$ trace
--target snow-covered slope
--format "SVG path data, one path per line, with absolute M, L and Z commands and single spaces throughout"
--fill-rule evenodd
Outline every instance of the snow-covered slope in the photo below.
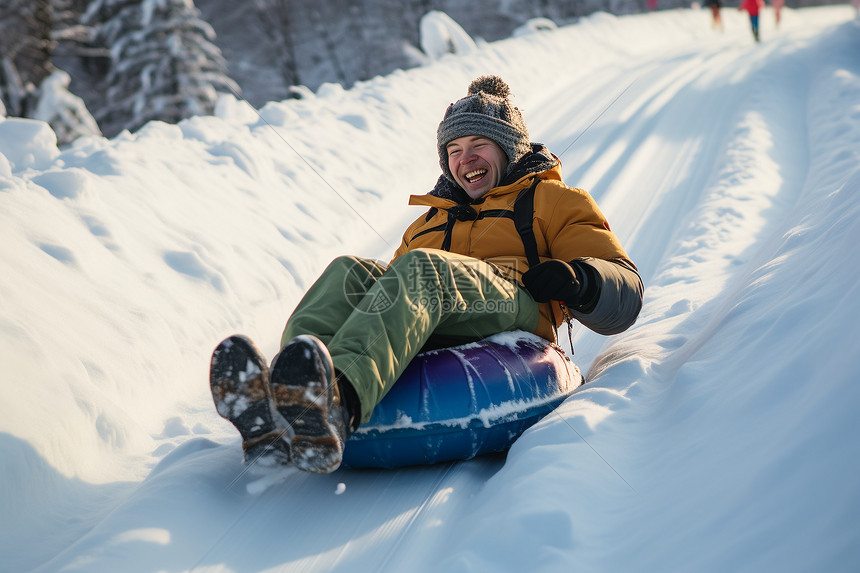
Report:
M 0 459 L 0 571 L 852 571 L 860 568 L 860 495 L 856 483 L 860 361 L 855 348 L 860 310 L 856 249 L 860 236 L 860 28 L 851 7 L 788 10 L 778 31 L 765 11 L 762 44 L 753 43 L 744 14 L 724 10 L 725 32 L 714 32 L 704 11 L 679 11 L 620 18 L 599 13 L 570 28 L 485 45 L 473 55 L 361 83 L 348 92 L 328 84 L 312 99 L 267 104 L 258 112 L 231 98 L 221 100 L 217 117 L 198 117 L 176 126 L 156 124 L 111 140 L 91 138 L 58 152 L 44 123 L 12 119 L 0 122 Z M 591 190 L 638 266 L 646 283 L 646 306 L 634 328 L 608 339 L 578 328 L 574 333 L 575 359 L 590 383 L 520 439 L 506 456 L 396 471 L 340 471 L 327 476 L 292 474 L 266 488 L 242 467 L 238 435 L 213 412 L 206 371 L 212 347 L 226 335 L 243 331 L 271 355 L 276 350 L 281 327 L 298 298 L 332 257 L 345 252 L 387 259 L 417 211 L 405 205 L 408 194 L 426 192 L 439 174 L 433 135 L 446 105 L 464 94 L 471 78 L 498 72 L 510 84 L 532 134 L 562 158 L 566 182 Z

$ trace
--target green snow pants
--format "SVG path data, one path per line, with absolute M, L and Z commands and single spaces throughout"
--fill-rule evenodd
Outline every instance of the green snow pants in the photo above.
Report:
M 372 410 L 391 388 L 410 362 L 428 342 L 443 340 L 451 345 L 473 341 L 504 331 L 520 329 L 532 332 L 537 328 L 539 317 L 538 303 L 514 281 L 503 277 L 493 265 L 473 258 L 433 249 L 417 249 L 400 256 L 387 266 L 372 260 L 349 256 L 337 257 L 307 292 L 287 322 L 281 339 L 281 348 L 293 337 L 302 334 L 313 334 L 328 347 L 335 367 L 354 387 L 362 406 L 361 422 L 369 420 Z

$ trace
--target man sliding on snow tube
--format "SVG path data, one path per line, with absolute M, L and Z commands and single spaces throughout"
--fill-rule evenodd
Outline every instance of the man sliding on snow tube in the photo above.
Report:
M 288 320 L 271 370 L 252 342 L 241 335 L 225 339 L 213 352 L 210 383 L 218 412 L 233 423 L 242 435 L 246 463 L 294 463 L 300 470 L 329 474 L 340 466 L 346 439 L 370 414 L 412 360 L 423 349 L 473 342 L 503 331 L 525 330 L 555 342 L 557 329 L 564 320 L 575 319 L 596 332 L 607 335 L 622 332 L 633 324 L 642 306 L 642 280 L 591 195 L 562 183 L 559 160 L 541 144 L 532 143 L 519 110 L 510 104 L 508 85 L 496 76 L 483 76 L 472 82 L 466 96 L 448 107 L 436 133 L 442 174 L 430 194 L 411 197 L 410 204 L 428 206 L 429 210 L 408 227 L 390 265 L 347 255 L 334 260 L 307 292 Z

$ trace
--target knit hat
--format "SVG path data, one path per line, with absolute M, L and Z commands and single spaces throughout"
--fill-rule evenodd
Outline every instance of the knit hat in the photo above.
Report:
M 480 76 L 469 85 L 467 96 L 449 105 L 437 131 L 437 143 L 440 163 L 444 176 L 454 182 L 453 176 L 448 166 L 447 144 L 460 137 L 474 135 L 484 136 L 496 142 L 505 153 L 511 165 L 531 151 L 528 131 L 518 108 L 512 106 L 508 99 L 510 92 L 509 86 L 498 76 Z

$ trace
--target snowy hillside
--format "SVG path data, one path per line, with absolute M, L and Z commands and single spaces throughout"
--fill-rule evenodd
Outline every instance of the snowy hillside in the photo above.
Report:
M 713 31 L 706 11 L 676 11 L 618 18 L 598 13 L 572 27 L 483 45 L 475 54 L 357 84 L 352 90 L 324 84 L 311 99 L 266 104 L 258 112 L 231 97 L 220 100 L 217 114 L 172 125 L 156 123 L 114 139 L 86 138 L 59 152 L 45 123 L 12 119 L 0 121 L 0 416 L 0 571 L 342 571 L 346 572 L 853 571 L 860 569 L 859 388 L 860 282 L 856 254 L 860 236 L 860 22 L 848 5 L 785 12 L 778 30 L 768 9 L 762 16 L 762 43 L 753 43 L 745 14 L 724 9 L 725 32 Z M 293 474 L 267 488 L 242 466 L 239 436 L 213 409 L 206 378 L 213 345 L 235 331 L 250 335 L 270 357 L 293 305 L 331 258 L 344 252 L 388 260 L 408 223 L 423 211 L 406 205 L 408 194 L 427 192 L 438 175 L 434 132 L 447 104 L 464 95 L 471 78 L 497 73 L 509 83 L 533 136 L 561 157 L 566 182 L 591 191 L 641 272 L 646 286 L 646 304 L 635 327 L 610 339 L 576 328 L 574 359 L 590 381 L 560 408 L 522 436 L 507 455 L 398 471 L 339 471 L 327 476 Z

